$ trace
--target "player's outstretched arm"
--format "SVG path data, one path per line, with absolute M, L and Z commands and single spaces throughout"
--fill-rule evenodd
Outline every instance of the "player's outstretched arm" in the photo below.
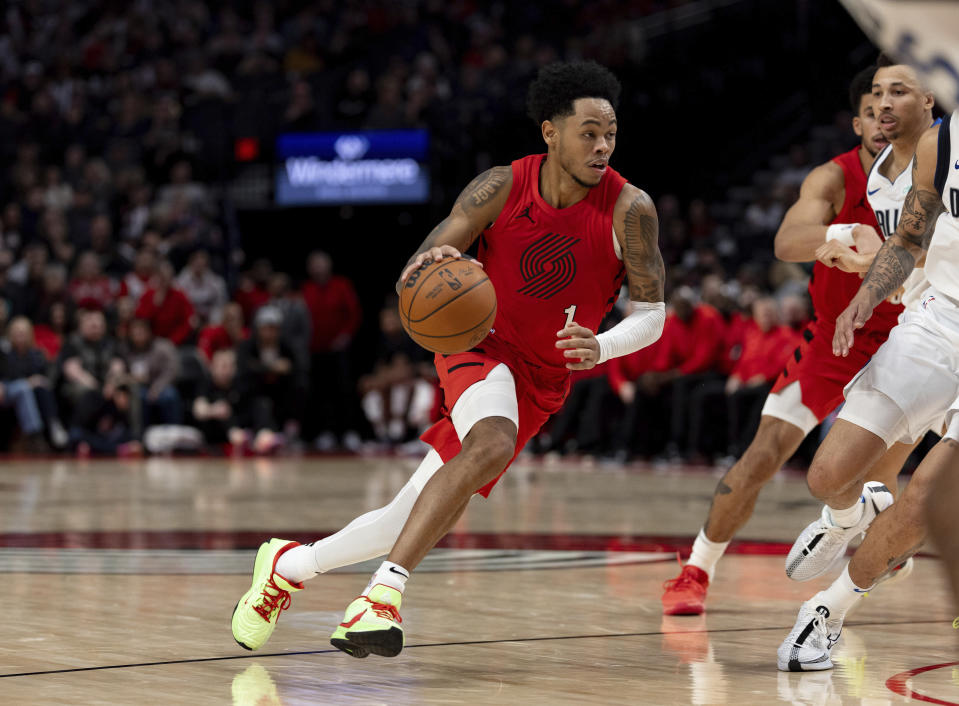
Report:
M 475 177 L 458 196 L 448 216 L 435 227 L 408 261 L 396 285 L 397 294 L 410 274 L 428 260 L 435 261 L 448 257 L 457 258 L 472 244 L 482 231 L 494 222 L 505 205 L 512 185 L 512 170 L 510 166 L 492 168 Z
M 861 328 L 869 318 L 877 305 L 901 287 L 914 268 L 917 261 L 924 256 L 934 233 L 936 221 L 944 209 L 934 182 L 937 159 L 938 126 L 927 131 L 919 141 L 912 169 L 913 186 L 905 200 L 902 214 L 895 232 L 883 245 L 877 254 L 857 293 L 837 320 L 833 346 L 834 354 L 846 356 L 853 343 L 854 330 Z

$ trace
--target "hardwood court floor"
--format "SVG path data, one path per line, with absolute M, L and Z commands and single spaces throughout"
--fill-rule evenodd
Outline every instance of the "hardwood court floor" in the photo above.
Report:
M 660 584 L 677 572 L 672 547 L 688 545 L 706 510 L 717 475 L 712 470 L 585 467 L 578 463 L 518 463 L 488 501 L 475 501 L 449 541 L 429 556 L 410 581 L 403 612 L 407 647 L 397 659 L 353 659 L 329 647 L 328 636 L 376 562 L 318 577 L 297 596 L 268 646 L 250 654 L 233 643 L 228 622 L 234 603 L 247 587 L 254 546 L 273 534 L 307 541 L 335 530 L 361 511 L 386 503 L 416 464 L 407 460 L 382 459 L 166 460 L 91 462 L 59 461 L 5 462 L 0 468 L 0 571 L 6 606 L 0 651 L 0 704 L 609 704 L 886 704 L 920 700 L 959 704 L 958 640 L 936 559 L 920 558 L 912 577 L 873 592 L 847 621 L 831 673 L 783 674 L 775 669 L 775 649 L 794 623 L 799 604 L 827 581 L 796 584 L 784 578 L 781 551 L 817 512 L 800 476 L 781 475 L 768 486 L 741 537 L 754 540 L 725 558 L 710 592 L 707 616 L 666 618 L 660 614 Z

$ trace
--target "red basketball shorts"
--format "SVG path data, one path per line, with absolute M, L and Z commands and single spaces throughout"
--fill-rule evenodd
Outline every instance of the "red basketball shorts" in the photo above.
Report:
M 462 450 L 460 434 L 465 437 L 469 430 L 460 420 L 464 418 L 477 421 L 485 415 L 483 410 L 457 408 L 459 432 L 453 422 L 452 412 L 462 397 L 465 406 L 471 404 L 471 394 L 476 388 L 464 397 L 470 388 L 485 381 L 499 365 L 505 364 L 511 373 L 516 415 L 517 433 L 515 452 L 507 468 L 552 414 L 561 408 L 569 389 L 569 373 L 564 369 L 545 369 L 520 360 L 506 345 L 488 337 L 479 347 L 465 353 L 434 357 L 443 396 L 442 418 L 421 435 L 421 439 L 435 449 L 446 464 Z M 477 491 L 486 497 L 502 475 L 506 468 L 498 476 Z M 501 385 L 510 376 L 497 374 L 497 384 Z M 494 412 L 485 416 L 508 416 Z
M 876 332 L 857 333 L 854 346 L 847 357 L 835 356 L 832 351 L 834 326 L 825 326 L 813 321 L 803 333 L 803 340 L 787 360 L 785 368 L 773 385 L 762 414 L 782 419 L 799 427 L 807 433 L 833 411 L 843 400 L 843 389 L 869 360 L 887 338 L 888 332 Z M 798 387 L 789 387 L 798 381 Z

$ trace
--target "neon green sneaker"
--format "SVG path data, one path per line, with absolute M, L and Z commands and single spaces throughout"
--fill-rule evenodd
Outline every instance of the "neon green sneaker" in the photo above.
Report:
M 347 607 L 344 618 L 330 638 L 332 645 L 356 658 L 365 658 L 371 653 L 386 657 L 393 657 L 400 653 L 404 644 L 404 637 L 399 610 L 403 595 L 394 588 L 378 584 L 365 596 L 358 597 Z
M 267 642 L 275 628 L 280 613 L 291 605 L 291 592 L 302 590 L 304 584 L 290 582 L 275 572 L 276 561 L 283 552 L 300 544 L 289 540 L 274 538 L 260 546 L 255 559 L 252 585 L 236 605 L 232 618 L 232 630 L 235 641 L 242 647 L 248 650 L 256 650 Z

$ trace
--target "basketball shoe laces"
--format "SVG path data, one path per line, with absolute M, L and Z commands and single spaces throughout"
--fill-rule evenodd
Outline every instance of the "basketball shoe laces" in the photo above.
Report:
M 827 650 L 831 649 L 838 641 L 841 633 L 841 628 L 839 633 L 830 633 L 826 617 L 821 613 L 817 611 L 816 615 L 813 619 L 814 630 L 818 638 L 818 647 L 823 647 Z
M 274 612 L 286 610 L 291 605 L 292 599 L 289 591 L 283 589 L 278 586 L 271 575 L 266 584 L 261 594 L 263 598 L 258 605 L 254 605 L 253 608 L 265 621 L 270 622 L 270 618 Z M 271 589 L 277 593 L 274 594 L 268 593 Z
M 396 622 L 402 623 L 402 619 L 397 608 L 393 605 L 371 601 L 368 597 L 367 599 L 371 605 L 371 609 L 378 617 L 389 620 L 391 619 Z
M 678 577 L 665 581 L 663 585 L 664 590 L 669 591 L 697 586 L 702 588 L 702 584 L 692 577 L 690 572 L 685 571 L 688 565 L 683 566 L 677 554 L 677 561 L 681 568 L 681 572 Z

